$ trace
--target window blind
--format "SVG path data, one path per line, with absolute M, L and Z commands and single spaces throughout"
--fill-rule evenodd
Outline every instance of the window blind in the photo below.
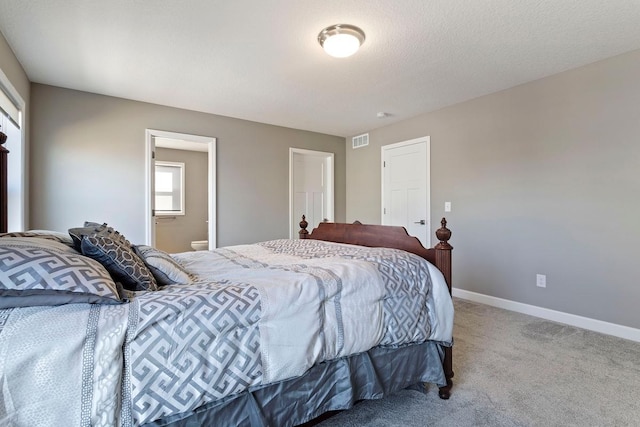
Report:
M 0 89 L 0 108 L 1 112 L 5 115 L 20 129 L 20 111 L 11 99 L 6 95 L 4 91 Z

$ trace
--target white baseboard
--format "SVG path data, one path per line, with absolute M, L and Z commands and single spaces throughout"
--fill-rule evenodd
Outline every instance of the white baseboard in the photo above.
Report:
M 633 328 L 589 318 L 544 308 L 486 295 L 457 288 L 453 288 L 452 293 L 454 297 L 525 314 L 581 328 L 622 338 L 638 342 L 640 342 L 640 329 Z

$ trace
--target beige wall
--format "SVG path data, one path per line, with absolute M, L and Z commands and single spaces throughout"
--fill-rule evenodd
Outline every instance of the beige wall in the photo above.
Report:
M 0 34 L 0 68 L 28 106 L 30 95 L 30 82 L 24 70 L 11 49 L 1 32 Z
M 185 166 L 185 215 L 170 216 L 166 217 L 156 216 L 156 247 L 170 253 L 192 251 L 191 242 L 195 240 L 207 240 L 208 190 L 208 153 L 204 152 L 160 148 L 156 148 L 156 161 L 163 161 L 182 162 Z
M 336 169 L 336 217 L 339 222 L 345 218 L 345 147 L 344 138 L 269 125 L 37 84 L 31 86 L 32 105 L 31 142 L 31 223 L 32 227 L 63 230 L 87 220 L 108 223 L 119 229 L 134 243 L 144 242 L 145 132 L 146 128 L 213 137 L 217 137 L 217 237 L 219 246 L 288 237 L 288 178 L 289 146 L 335 153 Z
M 640 264 L 637 259 L 640 236 L 640 50 L 453 106 L 370 132 L 370 146 L 354 150 L 347 148 L 347 220 L 380 223 L 380 146 L 427 135 L 431 137 L 431 174 L 432 220 L 436 223 L 444 214 L 444 201 L 452 201 L 452 212 L 446 214 L 453 232 L 454 260 L 453 285 L 462 289 L 633 327 L 640 327 L 637 304 L 640 299 Z M 536 288 L 535 273 L 547 274 L 547 289 Z

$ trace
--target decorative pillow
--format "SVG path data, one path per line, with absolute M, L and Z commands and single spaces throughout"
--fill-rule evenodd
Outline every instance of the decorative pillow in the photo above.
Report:
M 34 247 L 41 248 L 79 255 L 81 254 L 71 246 L 54 239 L 49 239 L 43 236 L 6 236 L 0 239 L 0 246 L 16 246 L 32 248 Z
M 133 250 L 130 245 L 125 244 L 120 241 L 104 236 L 97 235 L 95 236 L 84 236 L 81 241 L 81 249 L 83 254 L 92 258 L 101 263 L 111 274 L 115 280 L 120 282 L 126 289 L 135 291 L 144 290 L 153 291 L 157 290 L 157 284 L 155 279 L 152 274 L 142 260 Z
M 134 250 L 147 266 L 155 278 L 158 284 L 163 286 L 173 284 L 188 285 L 194 282 L 190 273 L 167 253 L 158 249 L 145 245 L 134 245 Z
M 60 242 L 73 247 L 73 241 L 70 236 L 66 233 L 48 230 L 30 230 L 22 232 L 12 232 L 8 233 L 0 234 L 0 238 L 7 237 L 31 237 L 51 240 Z
M 19 307 L 61 305 L 71 303 L 99 303 L 114 304 L 125 302 L 121 297 L 121 290 L 101 264 L 78 253 L 68 246 L 55 241 L 37 238 L 5 237 L 0 240 L 0 309 Z
M 101 224 L 93 222 L 85 222 L 83 227 L 72 228 L 68 230 L 69 234 L 73 241 L 74 247 L 79 251 L 81 251 L 81 245 L 82 237 L 87 236 L 103 236 L 108 237 L 115 241 L 122 243 L 130 247 L 129 241 L 120 233 L 105 223 Z

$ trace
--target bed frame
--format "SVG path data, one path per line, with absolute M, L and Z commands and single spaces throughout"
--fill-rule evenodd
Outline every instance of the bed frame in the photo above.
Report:
M 311 239 L 373 247 L 384 247 L 401 249 L 422 257 L 436 266 L 444 275 L 450 294 L 452 289 L 451 272 L 451 257 L 453 248 L 448 242 L 451 236 L 451 232 L 446 226 L 448 222 L 443 217 L 441 221 L 441 227 L 435 233 L 439 241 L 434 248 L 426 249 L 417 238 L 409 235 L 404 227 L 397 226 L 365 225 L 357 221 L 352 224 L 323 222 L 313 229 L 311 233 L 307 232 L 308 223 L 304 214 L 300 223 L 299 239 Z M 439 388 L 439 396 L 443 399 L 449 399 L 454 373 L 452 367 L 452 347 L 445 347 L 443 365 L 445 376 L 447 380 L 447 385 Z

